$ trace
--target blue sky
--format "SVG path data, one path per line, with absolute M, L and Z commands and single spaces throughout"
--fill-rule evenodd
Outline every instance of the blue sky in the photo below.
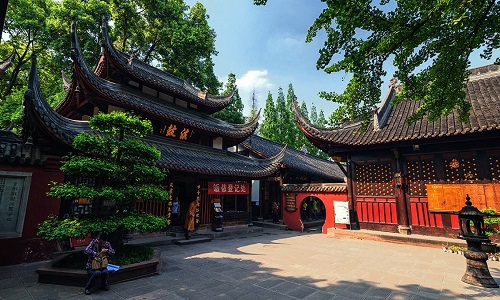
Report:
M 270 0 L 266 6 L 254 6 L 252 0 L 184 0 L 191 7 L 197 2 L 203 3 L 209 17 L 209 25 L 217 32 L 216 49 L 219 53 L 214 59 L 216 75 L 220 81 L 226 82 L 228 73 L 235 73 L 237 80 L 238 89 L 244 105 L 244 115 L 249 115 L 251 94 L 254 88 L 257 94 L 259 108 L 264 108 L 268 90 L 276 101 L 278 88 L 282 87 L 286 96 L 288 85 L 292 84 L 299 102 L 305 101 L 309 109 L 314 102 L 318 112 L 322 108 L 327 119 L 336 107 L 334 103 L 319 98 L 318 93 L 322 91 L 342 92 L 348 81 L 343 79 L 345 73 L 328 74 L 316 69 L 316 61 L 325 39 L 325 34 L 321 31 L 312 43 L 306 43 L 305 38 L 308 28 L 327 5 L 319 0 Z M 472 60 L 472 68 L 492 63 L 479 59 L 477 53 Z M 387 93 L 387 87 L 392 73 L 389 73 L 381 89 L 382 97 Z M 496 51 L 494 57 L 498 57 L 499 51 Z

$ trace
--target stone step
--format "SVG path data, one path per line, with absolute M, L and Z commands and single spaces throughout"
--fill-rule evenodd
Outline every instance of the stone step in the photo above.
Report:
M 189 239 L 182 239 L 174 241 L 174 244 L 179 245 L 186 245 L 198 243 L 209 242 L 213 239 L 209 237 L 199 236 L 195 236 L 197 237 L 192 237 Z

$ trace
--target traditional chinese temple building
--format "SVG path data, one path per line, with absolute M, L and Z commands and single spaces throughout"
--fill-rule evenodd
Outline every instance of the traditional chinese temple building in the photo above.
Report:
M 361 228 L 409 234 L 445 235 L 456 238 L 458 226 L 457 212 L 465 205 L 466 194 L 470 195 L 473 205 L 481 209 L 489 207 L 500 211 L 500 66 L 489 65 L 472 70 L 466 90 L 467 99 L 472 105 L 468 122 L 460 122 L 456 111 L 433 122 L 423 119 L 409 125 L 404 121 L 422 104 L 418 102 L 403 102 L 393 107 L 389 103 L 398 90 L 394 82 L 390 85 L 389 93 L 379 108 L 375 108 L 368 130 L 361 132 L 361 123 L 351 123 L 335 129 L 314 128 L 301 113 L 296 100 L 294 106 L 297 124 L 311 142 L 332 157 L 347 164 L 347 183 L 350 218 Z
M 265 160 L 256 160 L 226 151 L 228 147 L 236 145 L 247 138 L 258 128 L 258 116 L 246 124 L 231 124 L 209 116 L 227 107 L 232 101 L 232 96 L 212 96 L 195 88 L 185 81 L 144 63 L 116 50 L 110 41 L 105 20 L 103 20 L 101 56 L 93 72 L 84 60 L 78 42 L 74 23 L 72 30 L 72 57 L 74 61 L 72 81 L 66 80 L 67 95 L 55 109 L 59 115 L 76 120 L 85 120 L 99 112 L 110 112 L 114 110 L 127 110 L 150 120 L 153 126 L 155 146 L 163 153 L 159 165 L 169 169 L 169 183 L 173 196 L 179 196 L 181 204 L 181 218 L 187 209 L 189 202 L 200 196 L 201 204 L 196 224 L 209 224 L 211 220 L 210 202 L 227 202 L 225 219 L 227 222 L 248 223 L 250 219 L 250 180 L 274 175 L 279 170 L 283 153 Z M 156 207 L 147 207 L 145 202 L 144 207 L 139 204 L 140 208 L 161 215 L 166 209 L 160 205 Z M 228 189 L 213 189 L 208 186 L 224 186 Z
M 248 224 L 251 220 L 251 182 L 255 180 L 276 175 L 281 168 L 285 147 L 274 156 L 263 159 L 252 158 L 225 150 L 251 137 L 258 125 L 258 116 L 246 124 L 231 124 L 209 116 L 227 106 L 232 102 L 231 96 L 213 96 L 200 91 L 184 81 L 170 74 L 163 72 L 114 49 L 107 32 L 106 22 L 103 22 L 103 36 L 101 56 L 94 71 L 84 61 L 73 21 L 71 33 L 71 56 L 73 60 L 73 72 L 71 79 L 65 78 L 66 96 L 54 110 L 50 107 L 40 89 L 36 61 L 33 57 L 27 92 L 24 97 L 24 123 L 21 137 L 6 131 L 1 140 L 0 184 L 3 181 L 0 214 L 4 220 L 9 212 L 9 196 L 22 198 L 14 208 L 17 212 L 16 219 L 9 223 L 9 233 L 0 235 L 1 239 L 17 249 L 29 249 L 26 244 L 36 239 L 36 225 L 52 214 L 62 217 L 93 213 L 97 207 L 92 202 L 75 199 L 61 201 L 46 197 L 49 181 L 64 181 L 64 174 L 59 170 L 61 157 L 72 151 L 72 141 L 78 133 L 91 131 L 87 120 L 99 112 L 108 113 L 115 110 L 129 111 L 152 121 L 154 133 L 143 140 L 161 151 L 161 158 L 157 164 L 169 170 L 168 179 L 164 186 L 171 191 L 171 197 L 178 196 L 181 204 L 180 217 L 184 215 L 190 201 L 199 198 L 201 204 L 195 220 L 198 227 L 212 223 L 211 203 L 222 202 L 226 224 Z M 135 208 L 161 216 L 169 216 L 171 203 L 137 202 Z M 95 184 L 91 178 L 75 178 L 90 185 Z M 26 253 L 21 260 L 26 261 L 38 259 Z M 14 190 L 13 185 L 20 186 Z M 11 257 L 8 261 L 15 263 Z
M 271 209 L 273 201 L 279 201 L 281 210 L 280 217 L 285 225 L 294 230 L 300 231 L 305 228 L 300 213 L 300 208 L 305 200 L 310 207 L 313 199 L 317 200 L 322 219 L 324 219 L 323 232 L 326 233 L 327 228 L 334 226 L 333 213 L 333 201 L 347 201 L 346 185 L 345 181 L 346 173 L 344 166 L 335 162 L 318 158 L 301 151 L 291 148 L 287 148 L 284 154 L 281 171 L 274 177 L 268 177 L 253 183 L 252 188 L 258 192 L 259 196 L 252 196 L 252 203 L 256 209 L 253 213 L 253 217 L 259 217 L 263 219 L 271 219 L 272 215 Z M 272 157 L 281 151 L 282 145 L 253 134 L 238 146 L 238 151 L 243 154 L 255 157 L 264 158 Z

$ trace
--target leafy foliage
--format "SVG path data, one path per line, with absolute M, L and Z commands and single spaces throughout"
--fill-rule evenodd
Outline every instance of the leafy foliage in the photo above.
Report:
M 264 119 L 259 129 L 259 134 L 263 137 L 276 142 L 287 145 L 295 149 L 300 150 L 305 146 L 308 153 L 314 156 L 320 157 L 324 159 L 328 159 L 328 156 L 310 143 L 302 133 L 294 121 L 292 102 L 295 95 L 292 84 L 289 84 L 286 100 L 280 87 L 276 104 L 270 91 L 266 100 L 266 105 L 264 111 Z M 319 127 L 326 127 L 326 122 L 323 111 L 320 111 L 320 117 L 318 117 L 315 106 L 313 104 L 311 113 L 309 115 L 306 103 L 304 101 L 301 106 L 302 113 L 311 120 L 313 124 Z
M 487 215 L 484 219 L 484 224 L 486 228 L 485 232 L 488 237 L 493 235 L 494 234 L 500 234 L 500 232 L 498 229 L 498 224 L 500 224 L 500 218 L 496 216 L 498 215 L 498 213 L 495 209 L 491 208 L 488 208 L 480 210 L 481 212 Z
M 259 132 L 261 136 L 270 140 L 277 141 L 277 137 L 278 133 L 277 129 L 278 123 L 278 116 L 275 110 L 275 107 L 273 97 L 270 91 L 269 91 L 267 96 L 266 101 L 264 112 L 264 119 L 261 124 L 259 128 Z
M 160 217 L 134 212 L 134 202 L 139 201 L 166 201 L 169 193 L 161 186 L 161 182 L 166 178 L 166 171 L 155 166 L 154 162 L 160 158 L 160 151 L 138 139 L 152 132 L 151 122 L 128 113 L 115 111 L 109 114 L 99 114 L 90 119 L 89 124 L 97 133 L 81 133 L 74 139 L 73 146 L 77 153 L 71 154 L 64 158 L 61 170 L 66 174 L 67 178 L 97 178 L 98 185 L 92 186 L 70 180 L 63 183 L 53 183 L 48 196 L 61 198 L 65 201 L 81 198 L 89 199 L 93 204 L 106 203 L 114 205 L 115 212 L 89 216 L 78 216 L 62 220 L 52 217 L 40 224 L 39 229 L 39 236 L 48 239 L 64 239 L 84 235 L 90 232 L 105 232 L 109 233 L 124 230 L 153 231 L 163 229 L 167 224 L 167 219 Z
M 457 108 L 461 120 L 465 121 L 469 116 L 470 104 L 466 99 L 464 89 L 468 80 L 471 52 L 481 48 L 481 58 L 492 59 L 492 51 L 500 47 L 500 2 L 495 0 L 469 1 L 456 0 L 446 1 L 419 1 L 407 0 L 395 1 L 383 0 L 376 4 L 368 0 L 354 1 L 323 0 L 327 6 L 309 28 L 306 41 L 311 42 L 319 32 L 324 30 L 327 36 L 316 65 L 317 69 L 323 69 L 326 73 L 343 72 L 353 74 L 343 93 L 321 92 L 320 97 L 339 103 L 339 107 L 332 116 L 333 123 L 338 125 L 347 120 L 351 121 L 361 119 L 366 129 L 372 113 L 372 107 L 379 102 L 382 77 L 386 75 L 384 68 L 385 63 L 391 61 L 398 70 L 392 75 L 399 79 L 403 87 L 402 93 L 393 100 L 393 104 L 403 101 L 423 101 L 420 107 L 406 122 L 412 123 L 426 116 L 431 122 Z M 265 5 L 268 0 L 254 0 L 255 5 Z M 500 58 L 495 61 L 500 64 Z
M 85 236 L 91 232 L 98 232 L 111 233 L 123 229 L 132 231 L 133 230 L 141 232 L 149 232 L 165 228 L 166 224 L 166 219 L 162 217 L 157 217 L 150 214 L 135 212 L 131 212 L 125 215 L 109 215 L 104 217 L 93 215 L 89 216 L 75 217 L 60 220 L 55 216 L 49 216 L 49 218 L 38 225 L 38 235 L 48 240 L 68 239 L 74 237 Z
M 144 246 L 136 245 L 125 245 L 122 249 L 113 256 L 109 256 L 109 262 L 116 265 L 123 266 L 129 265 L 135 263 L 146 261 L 152 259 L 154 252 L 153 248 Z M 73 269 L 77 270 L 82 268 L 87 261 L 88 257 L 83 251 L 79 251 L 71 254 L 64 258 L 56 262 L 52 267 L 58 268 Z
M 236 86 L 236 78 L 235 74 L 231 73 L 228 76 L 228 83 L 227 81 L 223 95 L 228 95 L 234 91 L 233 97 L 232 98 L 233 102 L 228 106 L 222 110 L 213 114 L 214 117 L 218 118 L 227 122 L 237 124 L 241 124 L 245 123 L 245 119 L 243 115 L 243 110 L 244 106 Z
M 7 71 L 0 83 L 0 128 L 12 127 L 19 132 L 22 121 L 22 110 L 21 99 L 26 88 L 32 53 L 37 56 L 41 88 L 52 106 L 56 106 L 65 95 L 62 85 L 61 70 L 67 74 L 71 73 L 71 64 L 69 44 L 70 24 L 72 18 L 78 19 L 78 30 L 84 57 L 89 64 L 96 64 L 100 50 L 99 44 L 101 19 L 103 15 L 112 17 L 113 23 L 109 30 L 117 48 L 149 63 L 158 62 L 158 67 L 192 83 L 196 87 L 216 95 L 221 84 L 214 74 L 212 56 L 218 55 L 215 46 L 215 31 L 210 28 L 205 8 L 199 2 L 190 9 L 182 0 L 131 0 L 127 1 L 111 0 L 10 0 L 5 21 L 4 40 L 0 45 L 0 59 L 8 57 L 16 48 L 16 54 L 13 65 Z

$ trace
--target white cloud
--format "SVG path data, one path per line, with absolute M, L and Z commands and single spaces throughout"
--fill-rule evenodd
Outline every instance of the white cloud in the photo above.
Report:
M 269 91 L 273 92 L 272 91 L 275 86 L 269 79 L 267 70 L 250 70 L 245 73 L 241 78 L 237 78 L 236 83 L 240 96 L 245 107 L 244 112 L 245 116 L 250 110 L 252 93 L 255 89 L 256 93 L 259 107 L 263 107 Z
M 305 45 L 304 38 L 302 37 L 282 37 L 275 39 L 268 39 L 267 44 L 268 51 L 274 55 L 278 54 L 279 55 L 285 55 L 290 56 L 299 55 L 302 51 Z

